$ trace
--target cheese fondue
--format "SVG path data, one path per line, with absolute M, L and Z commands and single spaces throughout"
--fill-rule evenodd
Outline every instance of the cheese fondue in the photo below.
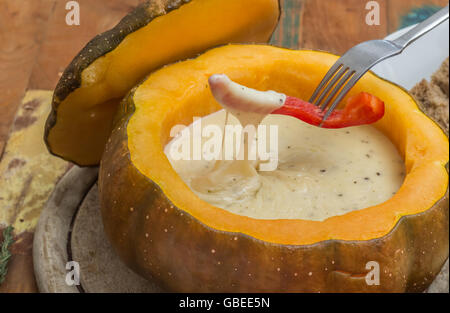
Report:
M 226 123 L 232 125 L 260 124 L 264 126 L 275 125 L 278 129 L 277 143 L 278 165 L 273 171 L 258 171 L 258 166 L 262 161 L 245 158 L 241 160 L 212 160 L 174 159 L 171 152 L 174 146 L 192 145 L 193 131 L 178 134 L 164 149 L 173 168 L 190 188 L 202 199 L 216 206 L 237 214 L 260 219 L 303 219 L 321 221 L 334 216 L 376 205 L 388 200 L 398 191 L 405 177 L 405 169 L 403 161 L 393 144 L 380 132 L 370 125 L 339 129 L 324 129 L 309 125 L 292 117 L 281 115 L 266 115 L 282 104 L 284 95 L 273 92 L 266 93 L 268 97 L 264 98 L 263 93 L 241 88 L 225 78 L 214 78 L 210 82 L 213 93 L 218 101 L 227 109 L 216 112 L 201 119 L 202 130 L 209 125 L 220 125 L 223 130 Z M 267 138 L 253 138 L 242 145 L 245 150 L 255 148 L 257 141 L 265 139 L 268 147 L 271 139 L 267 133 Z M 239 105 L 239 99 L 244 99 L 245 106 Z M 210 137 L 206 137 L 202 141 L 203 146 Z M 192 131 L 193 123 L 187 129 Z M 191 148 L 190 157 L 194 153 Z

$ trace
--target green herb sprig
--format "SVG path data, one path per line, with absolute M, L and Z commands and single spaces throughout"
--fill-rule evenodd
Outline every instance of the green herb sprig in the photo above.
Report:
M 0 285 L 3 283 L 6 278 L 6 276 L 8 269 L 8 263 L 11 256 L 10 248 L 14 241 L 13 234 L 12 234 L 14 229 L 13 226 L 9 226 L 3 230 L 3 242 L 0 247 Z

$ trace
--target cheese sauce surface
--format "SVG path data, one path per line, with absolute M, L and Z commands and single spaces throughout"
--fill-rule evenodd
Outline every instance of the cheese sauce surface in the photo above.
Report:
M 261 124 L 278 126 L 278 168 L 274 171 L 258 171 L 253 161 L 177 160 L 171 158 L 170 148 L 176 141 L 188 141 L 191 146 L 192 138 L 187 136 L 176 136 L 166 147 L 166 154 L 174 169 L 191 189 L 202 199 L 216 206 L 237 214 L 260 219 L 295 219 L 320 220 L 382 203 L 392 197 L 397 191 L 404 180 L 405 172 L 403 161 L 392 143 L 380 132 L 371 126 L 361 126 L 335 130 L 324 129 L 309 125 L 291 117 L 279 115 L 268 115 Z M 202 129 L 208 125 L 224 125 L 226 112 L 222 110 L 202 118 Z M 229 118 L 229 124 L 239 124 L 231 114 Z M 204 138 L 203 143 L 209 138 Z
M 248 159 L 248 152 L 242 160 L 194 160 L 194 141 L 199 139 L 199 132 L 193 131 L 195 122 L 173 138 L 165 148 L 165 152 L 173 168 L 190 188 L 202 199 L 216 206 L 237 214 L 259 219 L 302 219 L 320 221 L 335 216 L 376 205 L 388 200 L 398 191 L 405 177 L 404 163 L 394 145 L 380 132 L 370 125 L 339 129 L 324 129 L 309 125 L 292 117 L 281 115 L 267 115 L 267 111 L 263 111 L 259 116 L 239 110 L 235 95 L 241 93 L 248 98 L 242 97 L 246 106 L 252 106 L 252 99 L 261 104 L 264 95 L 255 93 L 253 97 L 244 88 L 218 78 L 217 86 L 223 85 L 225 89 L 214 90 L 214 84 L 210 83 L 215 97 L 228 111 L 222 110 L 200 119 L 201 125 L 196 125 L 202 129 L 211 125 L 220 126 L 224 131 L 225 125 L 254 124 L 260 123 L 267 128 L 266 138 L 253 137 L 242 145 L 241 150 L 256 149 L 258 140 L 265 139 L 266 148 L 273 147 L 270 136 L 270 125 L 277 127 L 276 146 L 279 166 L 270 171 L 257 171 L 263 161 Z M 279 106 L 279 102 L 283 95 L 268 91 L 268 105 L 274 107 Z M 173 151 L 177 150 L 189 146 L 189 158 L 173 158 Z M 203 149 L 213 134 L 201 138 L 200 145 Z M 221 147 L 234 146 L 223 144 L 224 140 L 234 140 L 226 135 L 221 140 Z M 235 90 L 235 94 L 221 92 L 224 90 Z

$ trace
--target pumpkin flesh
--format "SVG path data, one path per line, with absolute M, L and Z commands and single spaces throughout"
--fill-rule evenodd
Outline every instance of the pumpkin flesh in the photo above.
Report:
M 279 16 L 279 0 L 193 0 L 187 1 L 161 0 L 148 2 L 145 6 L 140 7 L 130 15 L 133 20 L 100 36 L 105 42 L 95 39 L 95 44 L 90 44 L 76 57 L 56 88 L 54 100 L 54 110 L 47 124 L 46 141 L 50 152 L 81 165 L 98 165 L 106 141 L 111 131 L 113 117 L 121 98 L 140 80 L 150 72 L 166 64 L 192 57 L 209 48 L 228 43 L 261 43 L 269 40 L 277 24 Z M 114 43 L 125 32 L 130 32 L 119 43 Z M 98 57 L 93 56 L 98 50 L 106 50 Z M 82 64 L 81 68 L 77 68 L 78 64 Z

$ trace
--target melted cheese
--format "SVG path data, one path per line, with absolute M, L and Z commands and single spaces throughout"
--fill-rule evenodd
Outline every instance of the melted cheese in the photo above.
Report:
M 403 161 L 392 143 L 380 132 L 371 126 L 361 126 L 337 130 L 323 129 L 309 125 L 294 118 L 280 115 L 266 115 L 284 103 L 285 96 L 274 92 L 257 92 L 250 89 L 245 89 L 224 77 L 216 76 L 209 80 L 216 99 L 227 109 L 212 114 L 201 119 L 201 127 L 205 128 L 209 125 L 220 125 L 223 129 L 225 122 L 231 125 L 248 124 L 276 125 L 278 129 L 278 167 L 273 171 L 257 171 L 260 160 L 192 160 L 174 160 L 170 152 L 173 147 L 185 144 L 192 146 L 192 136 L 178 135 L 166 146 L 165 152 L 174 169 L 191 189 L 202 199 L 216 206 L 234 213 L 260 219 L 303 219 L 320 221 L 330 217 L 376 205 L 388 200 L 400 187 L 404 179 L 405 171 Z M 244 149 L 253 149 L 256 145 L 256 139 L 243 145 Z M 267 133 L 266 144 L 270 145 L 270 137 Z M 203 138 L 203 145 L 211 138 Z M 192 123 L 188 129 L 192 130 Z M 227 111 L 233 114 L 228 116 Z

